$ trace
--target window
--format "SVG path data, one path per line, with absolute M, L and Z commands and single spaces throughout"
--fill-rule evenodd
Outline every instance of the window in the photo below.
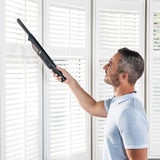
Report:
M 158 1 L 154 0 L 149 2 L 149 11 L 148 13 L 150 17 L 150 21 L 147 23 L 149 24 L 148 31 L 149 29 L 148 42 L 149 46 L 148 47 L 148 68 L 147 77 L 148 81 L 147 85 L 148 87 L 147 98 L 148 110 L 148 114 L 150 125 L 150 131 L 149 140 L 150 144 L 149 149 L 149 157 L 152 158 L 159 158 L 160 154 L 158 149 L 160 146 L 160 136 L 159 138 L 160 133 L 160 129 L 159 124 L 160 120 L 159 116 L 160 110 L 159 100 L 160 94 L 160 88 L 159 83 L 158 83 L 160 79 L 159 75 L 160 69 L 159 71 L 160 63 L 160 58 L 159 54 L 160 48 L 160 41 L 159 37 L 160 33 L 159 27 L 160 29 L 160 4 Z
M 95 45 L 94 58 L 94 66 L 95 64 L 94 70 L 96 71 L 93 76 L 95 80 L 93 84 L 94 89 L 96 93 L 94 92 L 95 97 L 99 100 L 102 100 L 113 96 L 113 90 L 111 86 L 105 84 L 103 80 L 104 76 L 104 72 L 103 67 L 118 49 L 123 47 L 127 47 L 134 50 L 138 50 L 143 56 L 144 52 L 143 44 L 144 38 L 143 40 L 144 30 L 144 20 L 142 21 L 144 14 L 144 1 L 134 1 L 136 2 L 129 1 L 129 2 L 121 0 L 114 0 L 110 2 L 103 0 L 96 0 L 95 3 L 95 31 L 94 29 L 95 36 L 95 40 L 94 47 Z M 94 138 L 94 144 L 99 144 L 94 146 L 94 159 L 96 160 L 101 159 L 102 154 L 103 138 L 105 122 L 105 118 L 94 118 L 95 125 L 94 128 L 96 138 Z M 142 88 L 144 88 L 143 83 L 143 77 L 137 85 L 136 89 L 139 95 L 144 99 L 143 91 L 141 92 Z
M 89 77 L 87 73 L 89 68 L 87 64 L 90 49 L 89 42 L 89 1 L 73 1 L 69 6 L 67 1 L 47 1 L 42 9 L 42 1 L 36 0 L 3 0 L 2 4 L 3 8 L 0 12 L 0 19 L 2 19 L 0 27 L 2 35 L 0 39 L 1 71 L 1 107 L 1 125 L 0 123 L 1 131 L 1 141 L 0 159 L 7 160 L 13 159 L 22 160 L 64 159 L 90 159 L 91 155 L 90 136 L 90 116 L 84 112 L 78 104 L 74 96 L 65 85 L 55 81 L 49 70 L 43 65 L 33 50 L 26 34 L 16 22 L 17 18 L 20 18 L 31 32 L 40 42 L 44 42 L 44 45 L 47 51 L 54 54 L 49 54 L 55 61 L 57 65 L 65 67 L 68 71 L 72 72 L 74 76 L 85 89 L 89 91 L 88 81 Z M 42 10 L 48 19 L 42 19 Z M 45 26 L 48 29 L 44 30 Z
M 89 1 L 73 0 L 67 1 L 57 0 L 48 0 L 45 7 L 46 12 L 45 13 L 45 28 L 47 28 L 45 34 L 45 45 L 47 50 L 51 53 L 52 57 L 58 65 L 62 66 L 68 70 L 88 92 L 89 85 L 88 87 L 87 83 L 89 78 L 88 69 L 89 45 L 89 20 Z M 48 152 L 46 154 L 49 159 L 57 159 L 55 160 L 64 159 L 80 159 L 88 160 L 90 157 L 90 148 L 91 150 L 90 141 L 90 117 L 78 104 L 74 96 L 68 87 L 53 80 L 53 76 L 47 72 L 45 73 L 46 79 L 46 95 L 48 95 L 45 99 L 46 106 L 48 106 L 47 113 L 47 119 L 48 125 L 46 134 L 48 138 L 47 139 Z
M 79 48 L 85 48 L 86 46 L 86 11 L 85 9 L 80 7 L 76 7 L 60 6 L 51 5 L 49 8 L 50 13 L 49 20 L 50 21 L 49 26 L 49 34 L 50 32 L 49 38 L 50 42 L 49 45 L 56 47 Z
M 103 83 L 104 74 L 103 67 L 114 53 L 121 47 L 126 47 L 139 51 L 146 60 L 146 72 L 136 85 L 136 89 L 146 108 L 150 125 L 149 144 L 149 158 L 159 158 L 160 138 L 159 116 L 160 110 L 159 104 L 160 90 L 159 81 L 160 55 L 159 57 L 160 45 L 160 4 L 159 0 L 114 0 L 110 1 L 102 0 L 20 0 L 1 0 L 0 3 L 0 90 L 0 160 L 8 160 L 12 159 L 19 160 L 75 160 L 101 160 L 104 132 L 105 118 L 93 118 L 80 107 L 74 95 L 65 84 L 57 82 L 53 77 L 51 72 L 41 61 L 32 48 L 27 36 L 16 21 L 19 17 L 42 45 L 57 65 L 65 68 L 73 75 L 85 90 L 98 100 L 113 96 L 112 87 Z M 145 25 L 147 19 L 147 28 Z
M 101 48 L 107 49 L 108 48 L 119 48 L 124 46 L 128 46 L 128 48 L 132 48 L 137 49 L 139 48 L 139 29 L 138 31 L 139 25 L 139 20 L 140 20 L 138 11 L 128 11 L 108 10 L 107 10 L 104 9 L 99 11 L 99 16 L 98 14 L 99 22 L 99 30 L 100 32 L 98 36 L 98 42 L 99 42 L 98 46 Z
M 89 142 L 87 137 L 89 136 L 88 129 L 88 125 L 87 121 L 88 117 L 85 112 L 85 111 L 81 109 L 76 100 L 74 96 L 68 88 L 54 80 L 53 81 L 53 76 L 50 76 L 49 79 L 48 93 L 49 95 L 48 100 L 47 98 L 49 108 L 48 109 L 48 136 L 49 155 L 50 159 L 88 159 L 89 156 L 87 152 L 89 146 L 88 145 Z M 57 65 L 58 64 L 63 64 L 68 71 L 75 77 L 81 85 L 85 88 L 85 76 L 86 78 L 85 69 L 85 59 L 75 58 L 71 58 L 73 59 L 65 60 L 56 60 Z
M 40 135 L 41 129 L 40 124 L 40 105 L 39 101 L 40 97 L 39 92 L 39 82 L 38 84 L 40 78 L 38 74 L 39 64 L 36 58 L 32 56 L 25 56 L 7 55 L 5 58 L 5 73 L 4 71 L 5 77 L 5 99 L 4 106 L 5 106 L 3 114 L 4 118 L 4 126 L 5 130 L 4 137 L 5 154 L 6 160 L 13 158 L 16 159 L 26 159 L 32 157 L 36 159 L 40 159 L 40 153 L 41 147 L 40 149 L 41 144 Z
M 42 81 L 41 64 L 38 60 L 35 54 L 32 50 L 26 39 L 25 35 L 16 21 L 20 17 L 31 29 L 37 35 L 39 35 L 38 27 L 40 23 L 39 18 L 39 14 L 40 4 L 38 0 L 28 0 L 24 1 L 12 0 L 3 0 L 2 3 L 3 8 L 1 11 L 2 36 L 0 44 L 1 64 L 1 123 L 1 159 L 5 160 L 14 159 L 19 159 L 23 160 L 32 159 L 42 159 L 42 138 L 41 115 L 42 105 L 41 101 L 42 89 Z

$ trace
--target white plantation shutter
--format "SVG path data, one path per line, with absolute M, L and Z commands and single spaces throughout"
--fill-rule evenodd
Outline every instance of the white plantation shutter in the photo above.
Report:
M 17 22 L 17 18 L 20 18 L 28 27 L 33 32 L 40 37 L 39 30 L 42 28 L 38 26 L 40 23 L 39 18 L 40 4 L 38 0 L 2 0 L 3 7 L 1 21 L 2 36 L 0 40 L 1 69 L 1 87 L 1 108 L 1 121 L 4 123 L 1 123 L 1 159 L 6 160 L 16 159 L 14 160 L 33 160 L 42 159 L 42 137 L 41 118 L 42 120 L 41 112 L 42 108 L 41 99 L 42 82 L 41 77 L 41 65 L 27 40 L 27 36 L 26 35 Z
M 77 79 L 84 89 L 88 90 L 87 84 L 89 77 L 88 70 L 90 62 L 88 59 L 89 53 L 89 1 L 81 0 L 48 0 L 45 7 L 46 11 L 45 28 L 46 28 L 45 39 L 45 46 L 49 54 L 54 59 L 56 64 L 63 67 Z M 73 94 L 67 86 L 59 82 L 55 81 L 52 75 L 49 78 L 49 73 L 46 73 L 46 80 L 47 84 L 46 95 L 48 95 L 45 99 L 47 113 L 48 117 L 47 136 L 48 137 L 46 146 L 49 152 L 45 153 L 48 158 L 52 160 L 69 159 L 86 160 L 90 159 L 90 153 L 91 149 L 90 142 L 90 121 L 89 116 L 79 105 Z
M 117 51 L 118 49 L 123 47 L 127 47 L 131 49 L 139 51 L 143 55 L 144 46 L 143 41 L 144 41 L 143 36 L 144 32 L 142 30 L 144 25 L 144 21 L 142 21 L 143 14 L 144 8 L 144 1 L 137 1 L 133 2 L 131 1 L 127 1 L 113 0 L 112 2 L 108 1 L 101 0 L 95 2 L 95 25 L 96 23 L 95 32 L 95 45 L 96 47 L 94 53 L 94 70 L 96 71 L 94 74 L 94 96 L 99 100 L 103 100 L 109 98 L 113 96 L 113 91 L 112 87 L 104 83 L 104 77 L 105 73 L 104 72 L 103 67 L 109 60 Z M 95 132 L 94 143 L 96 147 L 94 149 L 94 159 L 97 160 L 102 159 L 102 149 L 104 136 L 104 132 L 105 118 L 94 118 L 95 125 L 94 130 Z M 137 85 L 136 89 L 142 98 L 143 101 L 143 77 Z
M 160 48 L 160 29 L 159 31 L 160 25 L 160 4 L 159 2 L 154 0 L 155 1 L 150 1 L 150 23 L 149 25 L 150 35 L 148 35 L 149 39 L 148 55 L 148 60 L 149 58 L 148 65 L 148 91 L 147 97 L 148 111 L 148 115 L 150 123 L 150 133 L 149 140 L 150 144 L 149 149 L 149 157 L 152 158 L 159 158 L 160 156 L 159 147 L 160 149 L 160 139 L 159 137 L 160 133 L 160 129 L 159 125 L 160 121 L 160 115 L 159 117 L 160 111 L 160 87 L 159 83 L 160 77 L 159 78 L 160 70 L 160 54 L 159 56 Z M 150 47 L 150 51 L 149 49 Z
M 22 20 L 29 29 L 30 31 L 34 32 L 34 35 L 38 36 L 39 27 L 40 29 L 38 22 L 37 22 L 38 20 L 39 4 L 37 0 L 21 0 L 23 1 L 15 0 L 5 0 L 5 40 L 6 42 L 19 43 L 24 43 L 26 39 L 21 35 L 26 35 L 24 32 L 24 31 L 19 30 L 20 26 L 18 26 L 16 21 L 18 17 L 19 18 Z
M 76 9 L 69 7 L 62 7 L 51 5 L 50 8 L 50 16 L 49 16 L 51 23 L 49 23 L 50 38 L 49 39 L 49 45 L 56 47 L 75 47 L 84 48 L 86 45 L 86 29 L 86 20 L 85 18 L 86 14 L 84 9 L 82 8 L 76 8 Z
M 65 56 L 81 56 L 88 57 L 89 45 L 89 28 L 88 28 L 90 24 L 89 17 L 89 1 L 79 0 L 75 1 L 59 0 L 61 1 L 56 0 L 52 1 L 48 0 L 46 6 L 47 7 L 46 11 L 46 26 L 45 43 L 47 50 L 49 50 L 50 54 L 56 55 L 60 56 L 65 54 Z
M 21 15 L 23 15 L 24 3 L 24 1 L 18 2 L 18 0 L 13 1 L 9 0 L 6 0 L 4 1 L 5 5 L 5 41 L 8 42 L 22 42 L 22 36 L 19 36 L 19 34 L 16 34 L 20 31 L 17 28 L 16 19 Z
M 89 141 L 87 137 L 88 137 L 88 133 L 87 128 L 88 124 L 87 121 L 88 117 L 85 113 L 85 111 L 81 109 L 74 95 L 73 95 L 68 87 L 54 80 L 52 74 L 49 79 L 49 84 L 48 113 L 48 122 L 49 128 L 48 132 L 49 136 L 49 145 L 49 159 L 80 159 L 78 160 L 84 159 L 88 159 L 88 148 L 89 146 L 87 145 Z M 80 58 L 72 58 L 74 59 L 66 60 L 58 60 L 54 61 L 59 65 L 62 65 L 76 78 L 83 88 L 85 88 L 85 60 Z
M 39 133 L 40 133 L 39 121 L 40 119 L 39 112 L 40 114 L 39 101 L 39 82 L 38 84 L 39 79 L 38 70 L 39 68 L 37 60 L 35 57 L 28 57 L 20 56 L 10 55 L 6 56 L 5 65 L 5 96 L 5 114 L 5 141 L 4 139 L 5 145 L 5 154 L 6 160 L 15 159 L 19 160 L 23 159 L 26 160 L 31 158 L 35 159 L 39 159 L 40 145 L 39 141 L 40 141 Z
M 140 20 L 138 11 L 132 12 L 123 11 L 119 12 L 117 10 L 113 11 L 101 10 L 99 12 L 99 28 L 100 32 L 98 36 L 99 46 L 101 48 L 119 48 L 124 46 L 128 46 L 128 48 L 138 49 L 139 47 L 139 29 L 138 31 L 139 26 L 139 22 Z

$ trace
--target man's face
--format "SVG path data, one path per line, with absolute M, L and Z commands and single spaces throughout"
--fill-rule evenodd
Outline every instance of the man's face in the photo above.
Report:
M 120 83 L 119 78 L 119 73 L 117 72 L 118 70 L 118 65 L 121 58 L 121 56 L 117 53 L 116 53 L 103 68 L 104 69 L 106 74 L 104 78 L 104 81 L 109 84 L 110 84 L 115 87 L 118 87 Z

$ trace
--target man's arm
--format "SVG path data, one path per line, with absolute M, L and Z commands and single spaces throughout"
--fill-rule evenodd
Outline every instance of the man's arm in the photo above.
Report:
M 142 148 L 144 149 L 126 149 L 127 157 L 128 155 L 129 160 L 147 160 L 147 148 Z
M 104 101 L 101 101 L 97 102 L 86 92 L 72 76 L 65 70 L 59 67 L 57 67 L 62 73 L 66 78 L 66 79 L 63 83 L 69 84 L 68 85 L 76 97 L 79 103 L 82 107 L 84 109 L 89 113 L 92 115 L 100 117 L 106 117 L 107 115 L 107 113 L 104 106 Z M 58 81 L 61 81 L 61 77 L 58 77 L 56 73 L 55 75 L 53 72 L 54 77 L 56 77 Z

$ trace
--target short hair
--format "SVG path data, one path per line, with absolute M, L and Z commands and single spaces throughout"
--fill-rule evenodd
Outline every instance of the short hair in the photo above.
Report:
M 121 56 L 121 59 L 119 63 L 119 67 L 118 72 L 127 72 L 129 76 L 128 78 L 128 82 L 131 84 L 135 84 L 137 80 L 141 77 L 144 71 L 144 61 L 142 57 L 138 52 L 131 50 L 127 48 L 122 48 L 118 50 L 118 54 L 122 55 Z

